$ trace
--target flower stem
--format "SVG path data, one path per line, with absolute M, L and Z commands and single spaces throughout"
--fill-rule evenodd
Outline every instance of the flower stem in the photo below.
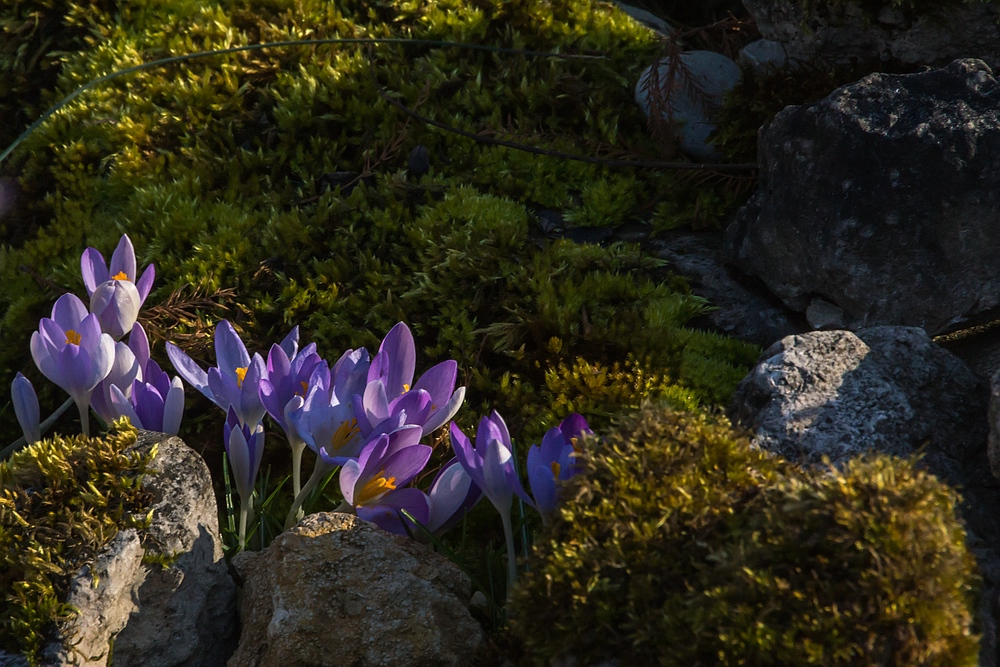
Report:
M 284 529 L 289 529 L 301 518 L 300 513 L 302 505 L 311 493 L 321 481 L 334 467 L 326 463 L 319 457 L 317 457 L 313 472 L 303 488 L 296 494 L 291 508 L 285 520 Z
M 245 550 L 246 542 L 245 538 L 246 534 L 246 528 L 249 511 L 248 502 L 241 498 L 240 508 L 239 531 L 238 535 L 239 537 L 239 550 L 241 551 Z
M 301 491 L 301 463 L 303 453 L 306 443 L 296 438 L 291 438 L 290 443 L 292 454 L 293 497 L 298 497 Z
M 507 599 L 509 600 L 515 584 L 517 576 L 516 563 L 516 556 L 511 518 L 509 510 L 505 512 L 500 512 L 505 536 L 507 552 L 507 568 L 508 572 L 507 589 Z
M 63 413 L 75 402 L 73 398 L 68 398 L 56 411 L 40 424 L 40 430 L 43 435 Z M 5 460 L 11 455 L 22 448 L 27 444 L 26 438 L 22 436 L 0 452 L 0 461 Z
M 89 402 L 85 402 L 77 400 L 76 402 L 81 420 L 82 432 L 85 437 L 90 437 L 89 418 Z

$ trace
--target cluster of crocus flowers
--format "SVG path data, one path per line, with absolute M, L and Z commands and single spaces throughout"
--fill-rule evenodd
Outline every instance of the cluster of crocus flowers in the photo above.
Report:
M 91 408 L 107 423 L 128 416 L 136 426 L 177 433 L 183 410 L 183 390 L 178 379 L 167 377 L 149 357 L 148 339 L 137 321 L 139 310 L 150 290 L 155 276 L 154 266 L 148 266 L 138 278 L 134 248 L 128 236 L 123 235 L 108 265 L 99 251 L 90 247 L 81 256 L 81 274 L 90 299 L 90 308 L 74 294 L 65 294 L 55 302 L 50 318 L 42 318 L 30 341 L 32 357 L 43 375 L 66 391 L 79 409 L 83 434 L 90 435 L 89 415 Z M 19 374 L 11 388 L 15 410 L 28 443 L 40 438 L 40 415 L 34 390 L 29 381 Z M 119 341 L 128 333 L 129 343 Z

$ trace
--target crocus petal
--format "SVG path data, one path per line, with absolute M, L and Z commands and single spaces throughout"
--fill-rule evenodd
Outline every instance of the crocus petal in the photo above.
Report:
M 298 351 L 299 331 L 299 327 L 297 324 L 282 341 L 279 346 L 285 353 L 287 359 L 291 359 L 295 357 Z
M 423 390 L 428 392 L 432 399 L 433 406 L 431 410 L 435 410 L 449 399 L 454 389 L 457 376 L 457 362 L 453 360 L 447 360 L 432 367 L 422 374 L 420 378 L 416 381 L 411 390 Z
M 136 412 L 143 424 L 145 429 L 153 431 L 163 431 L 164 397 L 154 386 L 148 383 L 136 381 L 132 389 L 132 401 Z
M 453 449 L 460 464 L 470 476 L 478 487 L 483 488 L 485 483 L 482 472 L 482 460 L 473 447 L 470 441 L 456 424 L 453 421 L 450 426 L 450 432 Z
M 59 371 L 56 361 L 56 353 L 47 342 L 43 335 L 36 331 L 32 333 L 29 345 L 32 357 L 39 369 L 46 378 L 54 383 Z
M 508 449 L 512 449 L 510 437 L 505 423 L 502 417 L 494 410 L 489 416 L 485 416 L 480 420 L 476 436 L 476 448 L 482 455 L 481 447 L 492 440 L 497 440 Z
M 131 393 L 131 387 L 134 380 L 141 379 L 138 363 L 132 351 L 125 343 L 117 342 L 115 346 L 114 362 L 108 376 L 96 387 L 91 399 L 91 407 L 105 422 L 110 423 L 119 415 L 112 403 L 110 390 L 112 385 L 122 388 L 127 398 Z
M 81 271 L 83 280 L 89 296 L 95 291 L 98 285 L 105 282 L 109 279 L 109 275 L 107 265 L 102 254 L 94 248 L 90 247 L 85 250 L 81 258 Z
M 400 322 L 391 329 L 382 342 L 379 352 L 388 352 L 389 366 L 384 382 L 387 395 L 393 397 L 397 396 L 410 388 L 415 369 L 415 346 L 412 333 L 405 323 Z
M 155 266 L 151 264 L 146 267 L 136 283 L 135 282 L 140 298 L 140 304 L 144 302 L 151 290 L 155 277 Z
M 225 374 L 234 378 L 236 369 L 249 367 L 251 359 L 245 346 L 230 323 L 226 320 L 221 320 L 216 328 L 215 339 L 216 362 L 219 369 Z
M 344 463 L 341 468 L 339 478 L 340 489 L 345 501 L 352 506 L 356 486 L 361 474 L 361 467 L 357 460 L 352 459 Z
M 168 357 L 180 377 L 210 400 L 215 401 L 214 395 L 209 387 L 207 373 L 202 369 L 185 353 L 179 347 L 168 341 L 166 347 Z
M 163 423 L 163 432 L 174 435 L 178 434 L 183 415 L 185 399 L 184 401 L 184 394 L 183 385 L 179 377 L 174 377 L 171 382 L 171 387 L 168 391 L 164 406 Z
M 482 493 L 465 469 L 456 459 L 453 459 L 441 469 L 431 486 L 428 495 L 430 503 L 430 514 L 424 526 L 432 533 L 442 532 L 448 528 L 481 499 Z
M 400 510 L 405 510 L 418 522 L 422 525 L 426 525 L 429 517 L 429 502 L 426 495 L 418 489 L 407 488 L 394 490 L 382 497 L 380 504 L 372 506 L 361 506 L 356 509 L 357 515 L 361 519 L 374 523 L 388 532 L 400 535 L 407 535 L 407 529 L 404 525 L 404 521 L 410 525 L 410 531 L 416 530 L 414 526 L 402 516 Z
M 389 416 L 389 409 L 386 388 L 382 382 L 376 380 L 369 383 L 365 390 L 363 397 L 363 407 L 365 416 L 369 424 L 374 425 L 378 423 Z
M 53 306 L 51 319 L 64 331 L 72 329 L 76 330 L 85 317 L 89 314 L 87 307 L 75 294 L 67 293 L 60 297 Z
M 140 371 L 138 378 L 142 379 L 142 373 L 146 372 L 146 368 L 150 359 L 150 349 L 147 335 L 140 323 L 136 322 L 133 326 L 129 335 L 128 346 L 134 355 Z
M 389 414 L 396 414 L 405 413 L 406 417 L 406 423 L 421 425 L 426 421 L 431 409 L 431 397 L 429 393 L 423 390 L 410 390 L 398 397 L 389 404 L 388 409 Z
M 109 270 L 109 275 L 113 277 L 123 272 L 128 281 L 134 282 L 136 277 L 136 259 L 133 244 L 127 235 L 123 235 L 120 240 L 118 245 L 112 255 Z
M 28 444 L 41 440 L 40 419 L 40 408 L 36 393 L 30 381 L 22 374 L 18 372 L 13 380 L 11 388 L 12 401 L 16 417 Z
M 429 434 L 435 431 L 453 418 L 460 408 L 464 401 L 465 391 L 465 387 L 460 387 L 454 391 L 451 397 L 445 405 L 432 412 L 424 424 L 423 429 L 424 435 Z
M 139 307 L 142 302 L 139 298 L 139 292 L 133 284 L 127 280 L 110 280 L 99 285 L 90 298 L 90 311 L 97 316 L 105 333 L 111 334 L 112 338 L 118 340 L 132 329 L 136 319 L 139 315 Z
M 242 502 L 249 502 L 253 487 L 253 478 L 251 474 L 251 457 L 250 446 L 241 428 L 235 428 L 230 431 L 226 448 L 235 483 Z
M 124 394 L 119 387 L 113 385 L 110 389 L 111 402 L 117 413 L 117 417 L 127 417 L 133 426 L 140 429 L 146 429 L 130 401 Z

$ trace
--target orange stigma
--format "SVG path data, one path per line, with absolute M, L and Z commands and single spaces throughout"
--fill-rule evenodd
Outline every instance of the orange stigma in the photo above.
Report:
M 120 272 L 113 276 L 112 277 L 113 280 L 128 280 L 128 277 L 125 272 L 121 271 Z
M 242 384 L 248 371 L 248 367 L 235 368 L 235 372 L 237 377 L 237 381 L 238 387 L 242 388 Z
M 66 343 L 69 344 L 79 345 L 81 341 L 81 335 L 74 330 L 70 329 L 65 332 L 66 336 Z
M 369 502 L 376 500 L 389 491 L 396 489 L 396 478 L 392 477 L 386 478 L 384 470 L 368 481 L 356 495 L 355 499 L 355 506 L 363 505 Z

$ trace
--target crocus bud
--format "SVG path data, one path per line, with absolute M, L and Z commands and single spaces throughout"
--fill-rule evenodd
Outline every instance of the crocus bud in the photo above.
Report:
M 135 284 L 128 280 L 122 279 L 111 279 L 100 284 L 91 296 L 90 312 L 97 315 L 103 332 L 109 334 L 116 340 L 120 339 L 131 330 L 136 321 L 141 303 L 141 299 Z
M 11 387 L 12 400 L 16 417 L 24 434 L 25 439 L 29 445 L 41 439 L 40 418 L 40 409 L 36 393 L 30 381 L 18 371 Z

